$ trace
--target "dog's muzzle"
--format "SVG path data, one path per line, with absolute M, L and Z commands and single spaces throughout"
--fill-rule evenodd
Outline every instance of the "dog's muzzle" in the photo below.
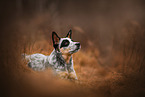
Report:
M 75 45 L 77 46 L 76 50 L 79 50 L 81 48 L 80 43 L 76 43 Z
M 71 54 L 72 54 L 78 51 L 81 47 L 80 43 L 76 43 L 75 45 L 74 43 L 75 49 L 71 51 L 68 52 Z

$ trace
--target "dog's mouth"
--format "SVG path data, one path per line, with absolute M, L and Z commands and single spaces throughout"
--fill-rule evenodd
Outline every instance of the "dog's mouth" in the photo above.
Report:
M 79 46 L 74 50 L 70 50 L 69 53 L 71 54 L 75 53 L 80 50 L 81 46 Z

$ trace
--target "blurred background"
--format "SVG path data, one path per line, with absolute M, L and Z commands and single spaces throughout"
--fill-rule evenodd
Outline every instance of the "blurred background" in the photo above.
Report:
M 24 97 L 29 96 L 33 97 L 66 96 L 79 96 L 96 97 L 96 95 L 99 97 L 145 97 L 145 77 L 145 29 L 145 4 L 144 0 L 74 0 L 8 0 L 4 0 L 0 2 L 0 40 L 1 46 L 0 50 L 1 80 L 1 88 L 3 92 L 4 97 Z M 79 79 L 76 83 L 68 80 L 63 80 L 53 77 L 50 70 L 46 70 L 43 72 L 37 72 L 33 71 L 25 65 L 28 63 L 21 59 L 21 54 L 24 53 L 30 54 L 37 53 L 41 53 L 47 55 L 49 55 L 53 49 L 52 44 L 51 35 L 53 31 L 57 32 L 60 37 L 65 37 L 67 33 L 72 28 L 72 40 L 81 42 L 81 49 L 78 53 L 74 54 L 74 59 L 75 69 L 77 73 Z

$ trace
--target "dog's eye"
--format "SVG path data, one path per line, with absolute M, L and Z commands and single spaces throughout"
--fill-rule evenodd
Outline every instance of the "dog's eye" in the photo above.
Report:
M 61 47 L 59 48 L 63 47 L 67 47 L 68 46 L 70 42 L 67 40 L 63 40 L 61 44 Z
M 65 42 L 65 45 L 68 45 L 68 42 Z

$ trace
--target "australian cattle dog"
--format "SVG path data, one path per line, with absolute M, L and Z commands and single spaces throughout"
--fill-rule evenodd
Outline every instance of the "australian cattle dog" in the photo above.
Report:
M 61 38 L 54 32 L 52 32 L 52 37 L 53 45 L 54 49 L 50 55 L 48 56 L 38 53 L 30 55 L 24 54 L 26 60 L 27 58 L 28 62 L 28 66 L 34 70 L 37 71 L 41 71 L 49 67 L 51 67 L 55 73 L 55 74 L 60 76 L 61 78 L 76 79 L 77 81 L 77 76 L 73 66 L 73 61 L 72 54 L 78 51 L 81 47 L 79 42 L 74 42 L 71 38 L 72 31 L 70 30 L 66 36 L 65 38 Z

